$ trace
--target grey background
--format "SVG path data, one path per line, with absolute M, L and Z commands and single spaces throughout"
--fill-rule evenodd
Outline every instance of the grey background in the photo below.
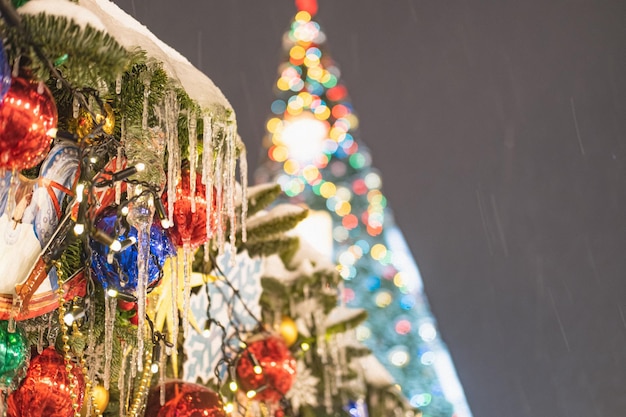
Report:
M 423 275 L 426 291 L 475 417 L 532 417 L 623 416 L 626 408 L 626 2 L 622 0 L 460 0 L 454 1 L 322 0 L 318 20 L 327 34 L 331 53 L 339 65 L 361 123 L 360 137 L 371 149 L 375 164 L 382 172 L 386 194 Z M 295 12 L 292 1 L 193 0 L 117 0 L 118 4 L 207 73 L 231 101 L 254 167 L 269 110 L 281 49 L 281 38 Z

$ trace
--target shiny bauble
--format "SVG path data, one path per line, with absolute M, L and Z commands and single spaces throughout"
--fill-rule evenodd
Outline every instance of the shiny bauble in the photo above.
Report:
M 296 373 L 296 362 L 281 337 L 273 335 L 265 335 L 258 339 L 247 343 L 247 347 L 239 356 L 236 366 L 236 374 L 239 387 L 247 393 L 248 397 L 254 400 L 279 402 L 290 389 L 295 379 Z
M 164 383 L 165 395 L 165 402 L 161 407 L 160 400 L 161 385 L 158 385 L 151 389 L 148 398 L 146 407 L 145 416 L 158 417 L 225 417 L 226 415 L 220 395 L 209 389 L 201 385 L 187 382 L 174 380 L 170 381 Z
M 12 388 L 16 384 L 20 374 L 24 371 L 29 358 L 29 345 L 25 334 L 18 328 L 13 332 L 8 332 L 8 321 L 0 321 L 0 389 Z
M 109 401 L 109 391 L 105 389 L 103 385 L 98 385 L 93 388 L 92 394 L 93 398 L 91 402 L 91 411 L 88 415 L 88 400 L 89 399 L 85 398 L 83 406 L 81 410 L 81 417 L 93 417 L 97 416 L 96 407 L 100 413 L 103 413 L 108 405 Z
M 20 170 L 34 167 L 44 159 L 56 134 L 57 118 L 57 108 L 49 89 L 42 83 L 34 82 L 22 77 L 16 77 L 12 79 L 11 86 L 0 106 L 0 167 L 9 170 Z
M 192 212 L 192 203 L 190 181 L 190 171 L 187 169 L 183 169 L 180 180 L 176 188 L 176 194 L 173 213 L 173 223 L 169 230 L 175 245 L 179 247 L 188 246 L 195 249 L 207 241 L 207 237 L 206 222 L 212 220 L 207 218 L 207 206 L 205 186 L 201 180 L 201 175 L 196 175 L 196 188 L 194 197 L 195 201 L 195 212 Z M 163 201 L 166 208 L 168 199 L 167 192 L 163 193 Z M 215 212 L 215 207 L 209 209 L 210 214 Z
M 93 275 L 105 289 L 111 288 L 124 293 L 132 293 L 136 290 L 138 282 L 138 269 L 137 265 L 138 251 L 136 243 L 118 252 L 113 254 L 113 263 L 109 263 L 107 258 L 111 249 L 102 243 L 92 239 L 90 245 L 92 250 L 91 265 Z M 175 255 L 176 251 L 164 229 L 157 223 L 153 223 L 150 228 L 150 255 L 148 265 L 148 286 L 155 285 L 160 279 L 162 275 L 162 268 L 166 258 Z M 113 208 L 104 211 L 96 223 L 96 228 L 110 235 L 114 235 L 117 212 Z M 117 238 L 121 242 L 127 242 L 131 239 L 137 239 L 138 230 L 131 226 L 128 231 Z
M 74 391 L 70 390 L 70 378 L 62 355 L 57 352 L 53 347 L 45 348 L 42 353 L 31 360 L 26 375 L 17 389 L 10 394 L 7 400 L 7 417 L 74 417 L 73 403 L 78 404 L 79 410 L 82 405 L 85 389 L 84 379 L 81 369 L 75 365 L 70 372 L 75 385 Z M 76 399 L 72 399 L 73 394 Z
M 101 125 L 102 132 L 112 136 L 115 126 L 115 118 L 113 109 L 108 103 L 104 103 L 102 111 L 95 113 L 95 124 L 92 114 L 85 109 L 81 109 L 78 118 L 70 120 L 69 125 L 69 129 L 78 136 L 79 139 L 82 139 L 93 133 L 94 129 L 97 125 Z
M 290 347 L 297 341 L 298 337 L 298 331 L 297 326 L 294 320 L 287 316 L 283 316 L 280 324 L 278 327 L 278 332 L 283 338 L 287 346 Z

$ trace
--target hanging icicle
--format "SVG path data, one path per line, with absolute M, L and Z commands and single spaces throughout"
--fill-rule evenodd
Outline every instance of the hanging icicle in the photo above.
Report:
M 178 300 L 179 283 L 178 272 L 178 256 L 176 255 L 170 259 L 170 266 L 171 284 L 170 288 L 171 292 L 171 323 L 172 327 L 170 330 L 170 342 L 175 345 L 177 344 L 179 329 Z M 172 355 L 176 356 L 176 350 L 172 348 Z
M 136 290 L 137 306 L 137 350 L 143 353 L 145 332 L 146 301 L 149 278 L 150 244 L 150 229 L 153 221 L 154 213 L 154 204 L 152 195 L 137 195 L 135 190 L 139 186 L 129 186 L 129 193 L 134 193 L 138 198 L 131 206 L 128 216 L 129 223 L 137 229 L 137 286 Z M 143 369 L 143 355 L 139 354 L 137 365 L 138 370 Z
M 178 142 L 178 127 L 177 127 L 179 112 L 179 108 L 175 92 L 170 91 L 166 95 L 164 102 L 164 114 L 163 114 L 168 155 L 167 190 L 168 207 L 167 208 L 169 217 L 168 218 L 170 224 L 174 223 L 173 217 L 174 209 L 174 204 L 176 196 L 176 187 L 180 179 L 180 174 L 181 170 L 180 163 L 180 148 Z
M 111 372 L 111 361 L 113 349 L 113 334 L 116 311 L 117 301 L 116 297 L 110 297 L 105 291 L 105 348 L 104 346 L 105 359 L 103 381 L 104 388 L 108 390 L 109 388 Z
M 217 144 L 217 148 L 215 154 L 215 171 L 214 171 L 216 194 L 215 198 L 216 202 L 215 206 L 216 208 L 215 217 L 216 223 L 218 252 L 221 253 L 223 249 L 225 240 L 223 223 L 224 207 L 224 179 L 223 164 L 225 148 L 223 139 L 221 142 Z M 221 127 L 222 135 L 222 139 L 224 136 L 224 126 Z
M 236 257 L 236 214 L 235 210 L 236 166 L 235 137 L 235 126 L 233 120 L 226 130 L 226 138 L 225 172 L 226 202 L 226 211 L 228 218 L 229 230 L 230 266 L 234 266 Z
M 240 172 L 241 194 L 241 234 L 243 243 L 247 243 L 247 227 L 248 197 L 247 193 L 248 183 L 248 175 L 247 152 L 243 142 L 242 143 L 239 137 L 237 140 L 239 155 L 239 168 Z
M 202 182 L 205 186 L 206 214 L 206 227 L 207 241 L 204 245 L 204 262 L 209 263 L 210 247 L 210 240 L 213 234 L 213 230 L 211 226 L 216 215 L 213 211 L 213 201 L 214 175 L 213 142 L 212 121 L 210 117 L 206 115 L 203 118 L 203 143 L 202 166 Z
M 121 128 L 120 138 L 120 142 L 123 146 L 118 147 L 117 152 L 115 163 L 115 172 L 120 171 L 123 167 L 123 148 L 126 141 L 126 132 L 125 119 L 122 117 L 120 128 Z M 115 185 L 115 202 L 118 206 L 121 202 L 122 188 L 122 182 L 118 181 Z
M 193 251 L 190 245 L 185 244 L 183 248 L 183 269 L 184 273 L 183 292 L 183 307 L 182 320 L 183 332 L 185 339 L 188 335 L 190 308 L 191 286 L 191 280 L 193 256 Z
M 191 209 L 192 214 L 196 212 L 196 202 L 195 198 L 196 190 L 196 181 L 197 159 L 197 134 L 196 129 L 197 125 L 196 114 L 193 109 L 189 111 L 188 117 L 189 147 L 190 178 L 190 187 Z

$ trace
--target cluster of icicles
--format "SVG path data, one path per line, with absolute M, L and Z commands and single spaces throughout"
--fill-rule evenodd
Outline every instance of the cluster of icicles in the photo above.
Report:
M 242 242 L 246 242 L 247 190 L 247 165 L 245 148 L 237 136 L 234 120 L 224 120 L 201 112 L 187 111 L 188 128 L 191 200 L 191 213 L 196 211 L 196 174 L 198 167 L 197 119 L 201 118 L 203 122 L 202 142 L 201 178 L 206 190 L 207 214 L 206 228 L 207 238 L 204 249 L 205 261 L 209 261 L 210 245 L 216 245 L 219 253 L 227 249 L 231 251 L 230 259 L 234 262 L 236 251 L 236 225 L 240 224 Z M 137 301 L 137 348 L 133 350 L 131 345 L 122 346 L 122 364 L 117 382 L 123 405 L 124 395 L 130 386 L 125 364 L 137 364 L 129 367 L 131 379 L 144 368 L 144 352 L 146 332 L 146 300 L 148 285 L 148 263 L 150 255 L 150 229 L 154 212 L 154 205 L 150 195 L 142 208 L 140 202 L 130 209 L 129 220 L 137 230 L 138 255 L 137 260 L 138 274 L 136 294 Z M 181 159 L 179 142 L 178 122 L 181 111 L 175 91 L 167 91 L 161 106 L 156 111 L 161 127 L 160 142 L 153 149 L 157 156 L 156 160 L 163 160 L 167 150 L 167 201 L 166 208 L 169 224 L 173 224 L 174 205 L 176 197 L 176 187 L 181 179 Z M 185 244 L 178 256 L 171 260 L 171 293 L 172 307 L 169 313 L 171 326 L 168 339 L 175 347 L 179 330 L 178 297 L 179 281 L 183 280 L 183 304 L 181 314 L 183 331 L 186 337 L 189 325 L 192 266 L 195 248 Z M 105 333 L 103 386 L 108 390 L 111 380 L 112 345 L 117 298 L 105 294 Z M 144 84 L 144 100 L 142 126 L 144 132 L 148 131 L 148 113 L 149 81 Z M 149 210 L 149 216 L 132 216 L 135 209 Z M 164 367 L 165 355 L 161 355 L 160 378 L 165 376 Z M 126 144 L 126 135 L 122 119 L 121 143 Z M 236 217 L 236 207 L 241 203 L 241 218 L 239 223 Z M 95 342 L 90 331 L 91 339 L 88 344 L 92 355 Z M 236 168 L 239 162 L 240 185 L 236 180 Z M 121 92 L 121 78 L 116 84 L 116 94 Z M 231 224 L 229 236 L 225 236 L 226 223 Z M 166 347 L 162 350 L 169 356 L 173 349 Z M 121 196 L 119 185 L 116 194 L 118 204 Z M 182 262 L 183 277 L 179 277 L 179 266 Z M 133 187 L 129 185 L 129 193 L 133 193 Z M 119 162 L 123 153 L 120 148 Z M 125 407 L 120 407 L 121 414 Z

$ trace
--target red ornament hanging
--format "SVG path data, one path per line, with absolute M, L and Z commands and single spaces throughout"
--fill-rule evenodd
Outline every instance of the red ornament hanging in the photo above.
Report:
M 18 388 L 9 395 L 7 402 L 7 417 L 74 417 L 73 401 L 77 403 L 79 410 L 83 402 L 85 387 L 82 371 L 76 365 L 71 371 L 76 387 L 73 393 L 76 395 L 75 401 L 71 399 L 70 382 L 63 357 L 53 347 L 49 347 L 31 361 L 25 377 Z
M 51 93 L 45 84 L 31 81 L 22 77 L 13 77 L 11 86 L 0 107 L 0 168 L 11 170 L 20 170 L 34 167 L 45 158 L 53 138 L 56 134 L 57 116 L 57 108 Z
M 201 180 L 201 175 L 196 175 L 196 188 L 194 197 L 195 203 L 195 212 L 192 211 L 192 202 L 190 182 L 190 173 L 189 169 L 183 169 L 180 180 L 176 188 L 176 196 L 174 204 L 173 223 L 169 230 L 174 244 L 179 247 L 185 247 L 196 248 L 208 241 L 206 228 L 207 216 L 207 206 L 205 186 Z M 215 197 L 210 211 L 211 218 L 213 218 L 215 211 Z M 162 199 L 167 208 L 167 192 L 164 192 Z
M 209 417 L 225 417 L 226 415 L 220 396 L 213 391 L 201 385 L 180 381 L 169 381 L 164 384 L 165 394 L 165 403 L 161 407 L 160 400 L 161 385 L 158 385 L 151 390 L 148 397 L 145 415 L 153 417 L 194 417 L 198 416 Z
M 296 362 L 281 337 L 272 335 L 268 335 L 262 339 L 248 342 L 248 347 L 241 353 L 236 366 L 236 372 L 239 386 L 248 393 L 253 391 L 254 395 L 248 394 L 249 398 L 262 401 L 279 401 L 290 389 L 294 381 L 296 373 Z

